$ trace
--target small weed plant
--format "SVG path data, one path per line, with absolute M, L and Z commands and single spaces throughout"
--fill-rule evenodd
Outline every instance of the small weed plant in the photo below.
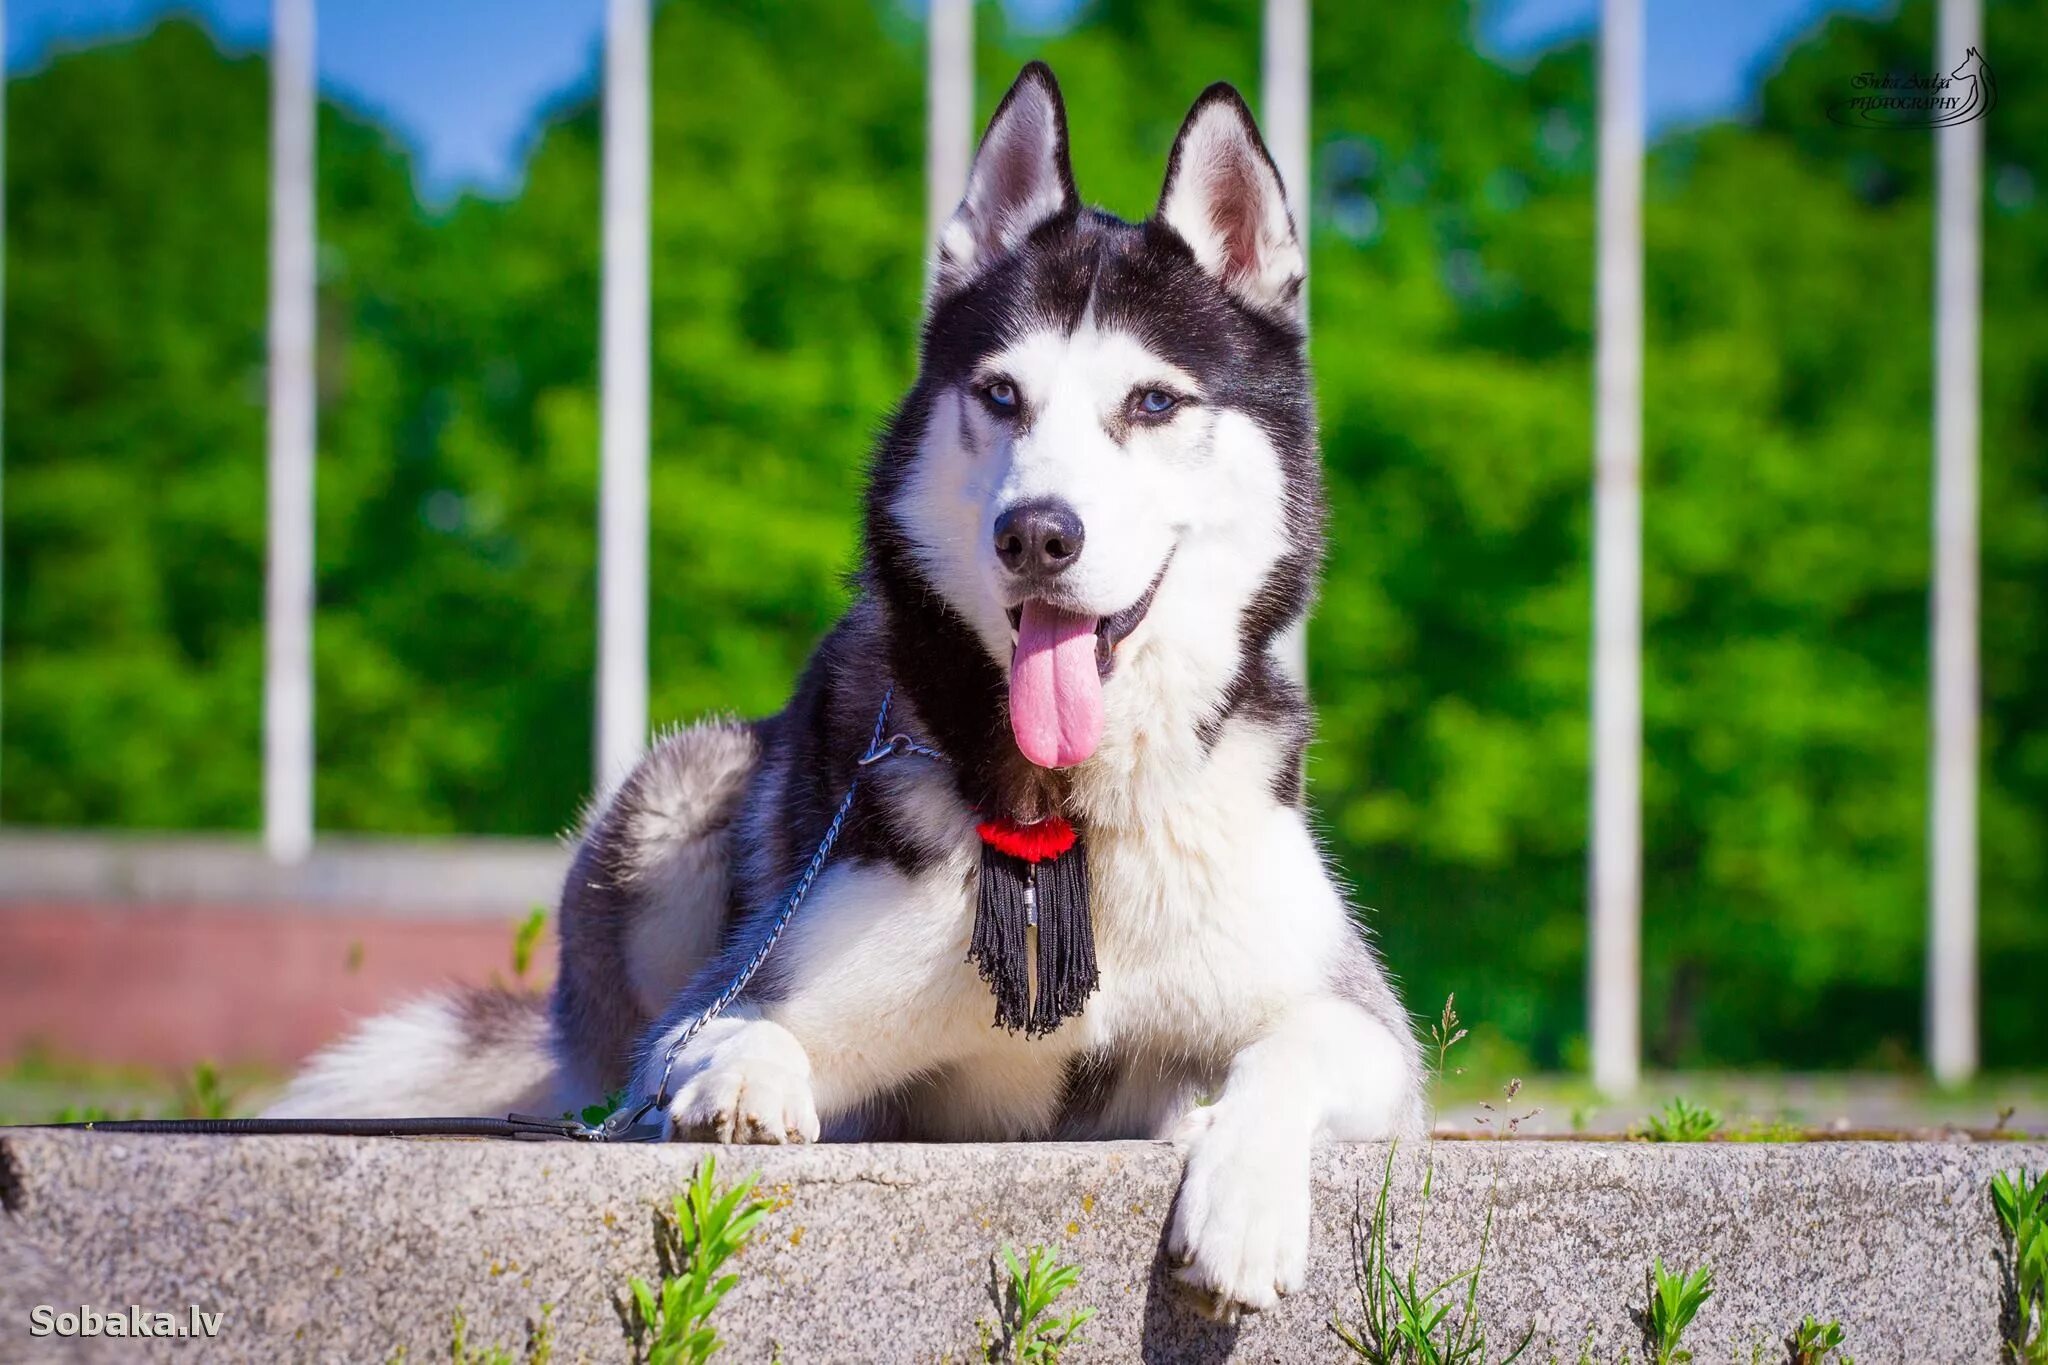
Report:
M 539 1321 L 531 1328 L 526 1348 L 521 1355 L 497 1346 L 472 1346 L 468 1339 L 468 1325 L 465 1315 L 459 1310 L 454 1314 L 450 1358 L 454 1365 L 549 1365 L 553 1358 L 552 1306 L 544 1306 Z M 404 1360 L 403 1353 L 396 1360 Z
M 523 985 L 531 968 L 535 952 L 546 927 L 549 912 L 543 907 L 535 906 L 515 928 L 511 950 L 512 964 L 515 979 Z
M 649 1365 L 703 1365 L 722 1345 L 711 1319 L 722 1299 L 740 1281 L 737 1273 L 726 1270 L 727 1263 L 746 1246 L 752 1231 L 774 1206 L 753 1194 L 758 1175 L 750 1175 L 724 1194 L 716 1189 L 714 1158 L 706 1155 L 686 1191 L 677 1197 L 658 1237 L 657 1253 L 663 1272 L 658 1286 L 638 1277 L 630 1278 L 631 1329 L 637 1353 Z
M 179 1105 L 182 1117 L 202 1119 L 220 1119 L 230 1116 L 235 1098 L 225 1088 L 217 1067 L 209 1061 L 200 1061 L 193 1066 L 189 1074 L 180 1082 Z
M 1666 1270 L 1659 1256 L 1654 1262 L 1649 1274 L 1648 1346 L 1653 1365 L 1691 1365 L 1693 1354 L 1682 1346 L 1683 1333 L 1712 1294 L 1712 1269 L 1703 1266 L 1689 1272 Z
M 1049 1248 L 1030 1246 L 1021 1261 L 1012 1246 L 1005 1244 L 1001 1252 L 1007 1277 L 1002 1296 L 1003 1322 L 1001 1336 L 992 1339 L 984 1322 L 981 1356 L 990 1365 L 1056 1365 L 1065 1351 L 1083 1342 L 1082 1329 L 1095 1315 L 1095 1310 L 1085 1306 L 1063 1314 L 1055 1313 L 1061 1299 L 1079 1283 L 1080 1266 L 1059 1262 Z
M 1845 1338 L 1839 1321 L 1831 1320 L 1824 1323 L 1809 1314 L 1802 1321 L 1788 1340 L 1792 1365 L 1854 1365 L 1854 1359 L 1841 1349 Z
M 584 1106 L 573 1114 L 566 1111 L 562 1114 L 565 1119 L 574 1118 L 587 1126 L 594 1127 L 601 1125 L 626 1103 L 629 1092 L 622 1088 L 608 1093 L 603 1099 L 593 1104 Z
M 453 1314 L 451 1342 L 447 1358 L 455 1365 L 551 1365 L 553 1358 L 552 1305 L 543 1305 L 538 1321 L 530 1324 L 525 1350 L 518 1354 L 497 1345 L 479 1346 L 470 1343 L 467 1316 L 459 1309 Z M 409 1350 L 401 1345 L 388 1359 L 387 1365 L 407 1365 L 410 1360 Z
M 1476 1300 L 1491 1238 L 1501 1167 L 1498 1153 L 1494 1163 L 1476 1255 L 1471 1266 L 1433 1283 L 1426 1283 L 1419 1265 L 1434 1175 L 1433 1146 L 1429 1147 L 1414 1235 L 1414 1253 L 1405 1269 L 1396 1268 L 1388 1209 L 1396 1145 L 1390 1144 L 1380 1190 L 1369 1217 L 1362 1209 L 1354 1214 L 1352 1229 L 1353 1268 L 1359 1303 L 1356 1324 L 1333 1315 L 1330 1327 L 1356 1359 L 1376 1365 L 1509 1365 L 1523 1355 L 1534 1335 L 1533 1325 L 1496 1361 L 1489 1354 L 1491 1343 Z M 1430 1033 L 1435 1048 L 1434 1075 L 1441 1081 L 1450 1049 L 1465 1037 L 1450 997 Z M 1511 1135 L 1531 1114 L 1505 1120 L 1505 1135 Z M 1487 1104 L 1480 1125 L 1491 1126 L 1494 1110 Z M 1519 1091 L 1519 1080 L 1506 1089 L 1511 1101 Z
M 2007 1242 L 2008 1270 L 2013 1307 L 2006 1357 L 2016 1365 L 2048 1365 L 2048 1171 L 2031 1178 L 2024 1169 L 1996 1173 L 1992 1180 L 1992 1197 Z
M 1692 1103 L 1682 1097 L 1674 1097 L 1663 1109 L 1648 1116 L 1639 1130 L 1641 1136 L 1653 1142 L 1702 1142 L 1712 1137 L 1721 1127 L 1721 1117 L 1709 1107 Z

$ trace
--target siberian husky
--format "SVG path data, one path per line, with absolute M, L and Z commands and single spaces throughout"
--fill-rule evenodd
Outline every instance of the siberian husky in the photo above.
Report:
M 1312 1142 L 1412 1135 L 1424 1124 L 1419 1049 L 1393 987 L 1325 864 L 1303 798 L 1311 709 L 1285 657 L 1320 570 L 1323 506 L 1303 317 L 1304 258 L 1278 176 L 1243 99 L 1221 83 L 1198 98 L 1174 142 L 1156 212 L 1136 225 L 1081 204 L 1072 178 L 1064 105 L 1052 72 L 1034 63 L 1018 76 L 981 139 L 963 201 L 939 238 L 916 378 L 872 456 L 856 601 L 815 652 L 784 712 L 756 723 L 713 721 L 666 736 L 586 823 L 560 905 L 561 970 L 549 1010 L 499 994 L 424 1002 L 378 1021 L 314 1062 L 273 1113 L 336 1116 L 580 1104 L 617 1089 L 664 1098 L 668 1134 L 747 1144 L 853 1139 L 1009 1140 L 1060 1137 L 1171 1139 L 1186 1156 L 1167 1241 L 1179 1278 L 1212 1314 L 1265 1308 L 1303 1282 Z M 746 987 L 672 1059 L 670 1043 L 739 977 L 775 928 L 799 878 L 807 891 Z

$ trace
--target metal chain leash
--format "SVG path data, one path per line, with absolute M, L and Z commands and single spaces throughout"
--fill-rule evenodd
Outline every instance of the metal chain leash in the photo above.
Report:
M 585 1127 L 584 1138 L 597 1141 L 649 1141 L 661 1138 L 661 1114 L 672 1100 L 670 1090 L 673 1068 L 682 1049 L 710 1022 L 720 1016 L 742 993 L 773 950 L 825 866 L 852 809 L 864 773 L 879 762 L 909 754 L 944 763 L 947 756 L 901 732 L 884 739 L 894 685 L 885 691 L 867 749 L 856 761 L 855 772 L 815 852 L 774 915 L 765 935 L 745 965 L 707 1007 L 689 1020 L 664 1051 L 662 1075 L 655 1091 L 635 1107 L 622 1106 L 598 1125 Z M 650 1112 L 658 1115 L 653 1121 L 643 1124 Z

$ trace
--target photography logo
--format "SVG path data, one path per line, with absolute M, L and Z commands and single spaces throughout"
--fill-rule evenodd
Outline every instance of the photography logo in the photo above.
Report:
M 1997 87 L 1992 72 L 1977 48 L 1970 47 L 1961 63 L 1946 75 L 1938 74 L 1861 72 L 1851 80 L 1855 94 L 1828 107 L 1829 119 L 1842 126 L 1898 130 L 1934 129 L 1966 123 L 1983 117 L 1997 104 Z

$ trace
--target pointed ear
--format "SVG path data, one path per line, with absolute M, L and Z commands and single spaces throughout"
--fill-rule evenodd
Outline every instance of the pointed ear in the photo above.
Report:
M 1070 164 L 1065 110 L 1058 85 L 1049 67 L 1034 61 L 1023 69 L 993 115 L 973 160 L 963 200 L 939 235 L 934 298 L 956 291 L 1016 248 L 1041 224 L 1079 207 Z
M 1277 171 L 1241 96 L 1227 82 L 1210 86 L 1196 101 L 1176 138 L 1156 215 L 1188 244 L 1200 266 L 1246 306 L 1290 319 L 1300 318 L 1305 262 Z

